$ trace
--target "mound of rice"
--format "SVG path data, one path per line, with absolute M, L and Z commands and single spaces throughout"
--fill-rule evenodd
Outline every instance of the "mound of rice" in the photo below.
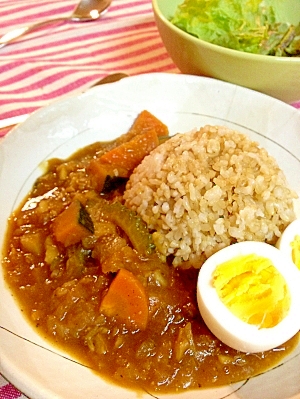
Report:
M 219 126 L 206 126 L 197 131 L 176 135 L 158 147 L 136 168 L 127 185 L 124 197 L 126 206 L 136 211 L 146 223 L 150 229 L 156 231 L 153 235 L 157 250 L 163 256 L 172 256 L 174 266 L 185 264 L 200 267 L 209 256 L 224 247 L 236 242 L 248 240 L 263 241 L 274 244 L 285 228 L 294 218 L 293 201 L 297 196 L 287 185 L 285 177 L 274 159 L 256 143 L 241 133 Z

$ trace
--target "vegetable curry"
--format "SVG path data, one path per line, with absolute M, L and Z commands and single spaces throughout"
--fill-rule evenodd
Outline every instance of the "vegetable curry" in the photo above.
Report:
M 140 161 L 168 135 L 167 127 L 146 110 L 138 115 L 130 130 L 115 141 L 107 143 L 96 143 L 80 150 L 66 160 L 53 159 L 48 162 L 47 172 L 37 179 L 31 192 L 18 209 L 10 216 L 3 265 L 6 281 L 34 329 L 100 375 L 115 383 L 137 390 L 145 390 L 149 392 L 177 392 L 187 389 L 216 386 L 246 379 L 271 367 L 294 348 L 298 341 L 297 336 L 276 350 L 251 355 L 233 350 L 216 339 L 202 321 L 196 302 L 196 286 L 198 270 L 170 267 L 167 259 L 163 259 L 156 254 L 150 231 L 138 216 L 123 205 L 122 195 L 128 178 Z

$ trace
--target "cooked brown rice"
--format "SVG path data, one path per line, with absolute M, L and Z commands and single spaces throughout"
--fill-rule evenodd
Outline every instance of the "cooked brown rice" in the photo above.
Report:
M 274 244 L 283 230 L 295 217 L 293 209 L 293 200 L 297 195 L 288 188 L 285 177 L 274 159 L 256 143 L 241 133 L 219 126 L 206 126 L 197 131 L 176 135 L 157 148 L 136 168 L 127 185 L 124 196 L 126 205 L 138 212 L 149 228 L 155 231 L 153 236 L 158 252 L 165 256 L 172 255 L 174 267 L 186 263 L 199 268 L 204 260 L 218 250 L 233 243 L 246 240 L 263 241 Z

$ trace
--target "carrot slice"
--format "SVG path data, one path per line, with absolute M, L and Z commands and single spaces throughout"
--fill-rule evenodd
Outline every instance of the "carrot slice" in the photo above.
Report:
M 147 155 L 155 148 L 159 145 L 159 140 L 155 130 L 153 129 L 146 132 L 135 137 L 128 142 L 126 142 L 102 155 L 100 159 L 102 161 L 131 171 L 141 162 L 146 155 Z
M 152 114 L 148 111 L 147 110 L 143 110 L 137 117 L 128 132 L 129 137 L 130 135 L 134 136 L 145 133 L 146 131 L 151 130 L 155 130 L 156 133 L 158 137 L 163 136 L 168 136 L 169 132 L 168 127 Z
M 88 213 L 83 206 L 78 200 L 74 200 L 67 208 L 54 219 L 52 226 L 52 230 L 55 237 L 57 241 L 62 242 L 66 247 L 74 244 L 80 241 L 84 238 L 90 234 L 94 232 L 94 228 L 93 223 Z
M 126 328 L 133 329 L 145 330 L 148 322 L 148 298 L 142 283 L 137 279 L 133 273 L 125 269 L 120 269 L 110 286 L 107 293 L 102 300 L 100 307 L 100 311 L 107 316 L 114 317 L 125 324 Z
M 148 111 L 144 110 L 138 115 L 130 129 L 125 135 L 127 141 L 114 148 L 101 156 L 100 161 L 110 164 L 116 167 L 131 171 L 142 161 L 144 157 L 160 144 L 159 137 L 165 137 L 169 135 L 168 127 Z

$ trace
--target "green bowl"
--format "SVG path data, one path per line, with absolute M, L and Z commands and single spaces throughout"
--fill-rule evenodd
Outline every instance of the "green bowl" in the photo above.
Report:
M 152 0 L 152 4 L 156 22 L 162 40 L 169 54 L 182 73 L 206 76 L 229 82 L 261 92 L 289 103 L 300 100 L 300 57 L 279 57 L 247 53 L 226 48 L 203 41 L 183 31 L 170 23 L 170 19 L 174 14 L 177 7 L 184 0 Z M 275 12 L 280 21 L 296 24 L 300 22 L 300 0 L 273 0 Z

